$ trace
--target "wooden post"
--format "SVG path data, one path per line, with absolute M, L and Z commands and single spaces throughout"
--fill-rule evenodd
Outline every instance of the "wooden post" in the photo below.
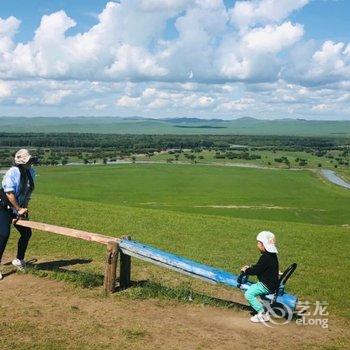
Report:
M 120 251 L 120 271 L 119 284 L 120 290 L 126 289 L 130 287 L 131 283 L 131 256 L 127 255 Z M 131 239 L 130 235 L 122 238 L 126 239 Z
M 116 278 L 116 274 L 118 255 L 118 245 L 117 241 L 109 241 L 107 244 L 106 265 L 105 269 L 104 284 L 104 288 L 105 292 L 110 293 L 114 292 L 115 290 Z

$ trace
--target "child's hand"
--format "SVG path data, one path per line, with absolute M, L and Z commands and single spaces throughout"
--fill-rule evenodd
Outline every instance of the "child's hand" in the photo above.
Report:
M 245 270 L 247 269 L 251 266 L 246 265 L 242 267 L 241 270 L 243 272 L 247 271 Z

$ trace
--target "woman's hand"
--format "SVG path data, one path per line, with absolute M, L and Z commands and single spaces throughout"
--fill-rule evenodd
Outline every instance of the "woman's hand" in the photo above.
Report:
M 22 218 L 25 218 L 26 217 L 28 213 L 28 209 L 26 208 L 20 208 L 17 210 L 17 214 L 18 214 L 16 218 L 12 219 L 12 223 L 14 224 L 18 223 L 16 222 Z
M 23 216 L 24 216 L 28 213 L 28 209 L 26 208 L 21 208 L 17 211 L 18 213 L 18 215 L 22 217 Z
M 243 272 L 244 272 L 251 266 L 246 265 L 242 267 L 241 270 Z

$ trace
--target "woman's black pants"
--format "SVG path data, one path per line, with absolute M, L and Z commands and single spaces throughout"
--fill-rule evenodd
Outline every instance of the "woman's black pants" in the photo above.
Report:
M 0 207 L 0 261 L 1 263 L 2 256 L 7 244 L 8 239 L 10 234 L 11 225 L 13 217 L 12 213 L 8 210 L 4 209 Z M 32 234 L 32 232 L 30 228 L 14 225 L 16 229 L 20 234 L 20 237 L 18 241 L 17 258 L 21 260 L 24 260 L 25 253 L 27 249 L 28 243 Z

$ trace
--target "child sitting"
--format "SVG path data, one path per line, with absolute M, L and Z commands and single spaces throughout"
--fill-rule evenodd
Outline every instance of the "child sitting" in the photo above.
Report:
M 247 275 L 257 275 L 259 282 L 251 285 L 245 292 L 245 297 L 250 305 L 257 313 L 251 318 L 251 322 L 268 322 L 270 318 L 267 312 L 264 311 L 264 307 L 260 300 L 257 297 L 273 293 L 278 288 L 279 272 L 279 265 L 277 255 L 278 251 L 275 245 L 275 235 L 269 231 L 262 231 L 257 236 L 257 246 L 261 254 L 260 258 L 256 264 L 252 266 L 245 266 L 240 270 Z

